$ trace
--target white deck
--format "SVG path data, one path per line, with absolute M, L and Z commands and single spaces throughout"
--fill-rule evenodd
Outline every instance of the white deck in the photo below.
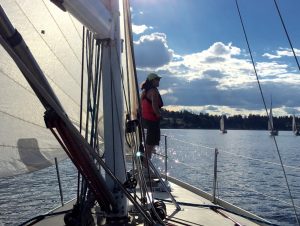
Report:
M 251 225 L 265 225 L 263 224 L 257 224 L 247 219 L 237 215 L 226 212 L 228 211 L 219 210 L 219 213 L 212 210 L 212 209 L 205 207 L 198 207 L 187 205 L 180 205 L 181 210 L 177 212 L 176 208 L 171 201 L 166 192 L 155 192 L 154 198 L 169 200 L 169 202 L 165 202 L 167 209 L 167 219 L 164 221 L 170 225 L 186 225 L 197 226 L 201 225 L 210 226 L 218 226 Z M 213 203 L 199 195 L 200 190 L 192 190 L 196 188 L 190 187 L 189 186 L 188 190 L 182 187 L 186 187 L 184 186 L 171 183 L 172 193 L 175 198 L 177 202 L 189 203 L 201 205 L 205 204 L 208 205 L 213 204 Z M 54 226 L 61 226 L 65 225 L 63 219 L 63 215 L 59 215 L 57 216 L 49 217 L 38 223 L 35 225 L 42 226 Z M 72 208 L 73 203 L 71 202 L 60 208 L 53 212 L 65 210 Z M 248 214 L 250 217 L 255 218 L 256 216 L 250 213 L 244 212 L 243 215 Z M 234 206 L 233 207 L 240 211 L 244 211 Z

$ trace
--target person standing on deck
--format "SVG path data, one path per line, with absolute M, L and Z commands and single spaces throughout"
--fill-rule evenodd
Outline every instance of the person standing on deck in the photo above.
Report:
M 151 159 L 153 151 L 155 153 L 155 146 L 159 145 L 160 139 L 160 123 L 161 115 L 160 108 L 164 105 L 160 94 L 157 88 L 159 84 L 161 77 L 154 73 L 150 73 L 147 77 L 147 79 L 143 82 L 141 87 L 142 91 L 141 97 L 142 103 L 142 116 L 145 127 L 147 131 L 145 150 L 145 154 L 148 159 Z

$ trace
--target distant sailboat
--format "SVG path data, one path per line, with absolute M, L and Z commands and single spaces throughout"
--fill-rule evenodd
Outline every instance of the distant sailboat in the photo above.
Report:
M 227 131 L 225 128 L 224 120 L 224 116 L 223 114 L 220 120 L 220 130 L 223 134 L 228 132 Z
M 292 130 L 295 135 L 298 136 L 300 135 L 300 132 L 298 128 L 297 130 L 296 118 L 295 120 L 295 115 L 293 115 L 292 118 Z
M 269 132 L 270 130 L 270 135 L 273 136 L 277 136 L 278 134 L 278 130 L 274 129 L 273 117 L 272 112 L 272 98 L 271 100 L 271 104 L 269 116 L 268 127 Z

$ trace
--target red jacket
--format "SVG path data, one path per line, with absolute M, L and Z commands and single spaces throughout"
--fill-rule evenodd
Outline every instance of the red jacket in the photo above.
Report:
M 154 111 L 152 105 L 152 101 L 148 98 L 147 97 L 147 90 L 146 92 L 142 98 L 142 117 L 147 120 L 152 121 L 157 121 L 161 119 L 154 113 Z M 160 109 L 163 105 L 162 99 L 158 91 L 157 89 L 157 91 L 159 96 L 159 101 L 158 106 Z

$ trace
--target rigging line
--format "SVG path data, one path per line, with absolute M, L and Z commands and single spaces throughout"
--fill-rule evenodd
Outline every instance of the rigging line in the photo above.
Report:
M 46 4 L 45 4 L 44 0 L 42 0 L 43 3 L 48 12 L 52 18 L 54 22 L 57 26 L 63 36 L 69 47 L 79 63 L 81 63 L 80 59 L 79 58 L 75 52 L 75 51 L 72 47 L 67 38 L 60 27 L 53 15 Z
M 118 122 L 119 131 L 121 131 L 122 128 L 120 123 L 119 116 L 118 111 L 119 113 L 118 109 L 119 107 L 117 106 L 116 95 L 111 95 L 114 96 L 116 104 L 116 109 L 118 110 L 116 110 Z M 121 143 L 122 146 L 121 149 L 123 153 L 122 158 L 123 156 L 123 161 L 125 169 L 126 169 L 124 153 L 124 145 L 125 144 Z M 112 76 L 111 75 L 112 85 L 112 90 L 116 91 L 115 90 L 114 81 L 114 77 Z M 149 200 L 153 199 L 150 196 L 149 198 L 149 194 L 150 193 L 146 192 L 147 195 Z M 119 60 L 119 56 L 116 51 L 116 55 Z M 145 181 L 144 184 L 142 185 L 146 186 L 146 185 Z M 152 191 L 152 186 L 150 183 L 150 185 Z M 121 133 L 119 132 L 120 137 L 121 137 Z M 112 73 L 112 69 L 111 67 L 111 71 Z M 119 71 L 120 73 L 122 72 L 120 71 Z M 112 93 L 115 94 L 115 92 Z M 110 66 L 112 66 L 111 64 Z M 145 180 L 145 178 L 143 179 Z M 150 174 L 149 175 L 150 177 Z
M 257 219 L 256 217 L 248 216 L 242 213 L 238 213 L 237 211 L 233 211 L 222 206 L 217 205 L 213 204 L 201 204 L 185 202 L 178 202 L 180 205 L 193 207 L 204 208 L 209 208 L 212 210 L 216 209 L 224 211 L 235 215 L 240 216 L 247 219 L 251 221 L 256 221 L 254 222 L 266 224 L 268 225 L 279 226 L 268 221 L 263 219 Z M 157 199 L 159 200 L 170 203 L 171 201 L 172 200 L 162 199 Z M 172 216 L 172 218 L 182 220 L 182 219 Z M 239 224 L 234 224 L 237 225 Z M 184 221 L 186 221 L 185 219 Z
M 130 8 L 130 4 L 128 0 L 123 1 L 123 6 L 124 18 L 126 18 L 127 27 L 129 42 L 130 53 L 132 62 L 134 80 L 133 80 L 135 87 L 135 92 L 137 97 L 135 101 L 137 101 L 137 109 L 135 109 L 139 123 L 138 127 L 138 138 L 140 142 L 139 143 L 139 150 L 144 151 L 145 138 L 145 134 L 142 122 L 141 113 L 141 102 L 140 98 L 138 80 L 137 76 L 135 59 L 134 54 L 133 40 L 132 29 L 131 15 Z
M 87 30 L 87 32 L 86 37 L 87 35 L 86 46 L 87 44 L 86 52 L 87 58 L 86 56 L 87 70 L 87 75 L 90 80 L 91 84 L 89 86 L 92 90 L 93 91 L 89 91 L 89 95 L 94 92 L 93 77 L 93 67 L 94 49 L 94 44 L 95 46 L 94 40 L 94 36 L 91 31 Z
M 84 52 L 85 54 L 84 48 L 85 44 L 84 46 L 85 38 L 85 28 L 83 25 L 82 30 L 82 38 L 83 36 L 82 43 L 82 51 L 81 68 L 81 74 L 80 91 L 80 120 L 79 124 L 80 130 L 80 134 L 82 131 L 82 119 L 83 103 L 83 87 L 84 71 L 84 59 L 85 57 Z
M 246 156 L 241 155 L 226 151 L 224 149 L 220 149 L 218 150 L 222 152 L 220 153 L 225 153 L 240 157 L 242 157 L 248 159 L 271 164 L 281 166 L 281 164 L 273 162 L 267 161 L 262 160 L 253 158 Z M 215 149 L 213 148 L 209 148 L 211 147 L 204 146 L 189 142 L 186 142 L 173 137 L 170 137 L 170 139 L 176 140 L 180 142 L 195 146 L 204 147 L 204 148 Z M 300 170 L 300 168 L 295 166 L 284 165 L 284 167 L 293 169 L 298 170 Z
M 83 87 L 84 69 L 84 62 L 85 54 L 84 56 L 85 50 L 84 52 L 85 42 L 85 28 L 86 27 L 82 26 L 82 48 L 81 68 L 81 72 L 80 91 L 80 104 L 79 123 L 79 131 L 81 135 L 82 133 L 82 124 L 83 102 Z M 80 198 L 80 189 L 81 175 L 79 170 L 78 169 L 77 178 L 77 203 L 79 202 Z M 84 183 L 83 181 L 83 177 L 82 179 L 82 183 Z M 85 113 L 88 114 L 88 112 Z M 78 33 L 77 29 L 76 30 Z M 70 17 L 70 14 L 69 15 Z M 80 34 L 79 35 L 80 37 Z
M 132 58 L 134 77 L 136 96 L 137 94 L 138 108 L 138 118 L 139 122 L 138 131 L 139 141 L 144 141 L 145 144 L 145 135 L 142 123 L 141 114 L 140 115 L 141 109 L 141 105 L 140 96 L 138 92 L 139 88 L 137 80 L 137 76 L 135 60 L 134 55 L 133 41 L 132 32 L 131 22 L 130 11 L 130 5 L 128 0 L 125 0 L 123 6 L 123 10 L 126 14 L 127 21 L 129 32 L 129 36 L 130 46 Z M 144 175 L 142 175 L 142 186 L 142 195 L 146 195 L 150 197 L 147 186 L 146 185 Z M 140 159 L 137 159 L 138 165 L 140 167 L 141 163 Z M 140 149 L 144 149 L 140 142 Z M 150 183 L 150 188 L 152 192 L 152 187 Z
M 192 169 L 199 171 L 201 171 L 201 168 L 192 166 L 191 165 L 177 160 L 172 158 L 173 157 L 167 157 L 174 162 L 185 166 Z M 205 168 L 204 166 L 203 168 Z
M 92 67 L 91 69 L 92 62 L 91 58 L 93 55 L 93 50 L 91 47 L 93 41 L 92 40 L 92 35 L 90 31 L 88 30 L 86 30 L 86 37 L 84 41 L 85 41 L 86 45 L 86 54 L 87 74 L 87 86 L 86 101 L 87 107 L 86 105 L 87 111 L 85 125 L 86 130 L 85 131 L 84 139 L 87 141 L 88 141 L 89 131 L 89 126 L 90 106 L 90 102 L 91 82 L 91 73 Z M 87 181 L 83 178 L 82 177 L 81 189 L 80 200 L 81 198 L 80 204 L 82 209 L 82 204 L 83 206 L 86 198 L 87 192 L 86 192 L 88 188 L 87 185 Z
M 114 78 L 113 74 L 112 65 L 113 64 L 110 64 L 111 78 L 111 91 L 114 91 L 114 92 L 111 93 L 111 97 L 113 98 L 114 97 L 116 105 L 116 110 L 118 122 L 119 131 L 123 130 L 122 129 L 121 123 L 120 123 L 118 111 L 119 107 L 117 105 L 117 100 L 116 95 L 112 95 L 115 94 Z M 123 87 L 124 97 L 126 104 L 127 107 L 127 102 L 125 92 L 123 80 L 122 73 L 121 75 L 122 71 L 118 66 L 118 72 L 120 73 L 121 81 Z M 119 55 L 115 44 L 113 49 L 115 50 L 117 58 L 117 61 L 118 65 L 120 65 L 120 60 Z M 126 169 L 124 153 L 124 146 L 122 142 L 121 143 L 121 147 L 123 155 L 123 160 L 125 170 Z M 122 140 L 121 132 L 119 132 L 120 139 Z M 112 129 L 114 130 L 114 128 L 112 125 Z M 115 169 L 115 164 L 114 165 L 114 171 Z M 114 158 L 115 158 L 115 154 L 114 153 Z M 113 101 L 112 99 L 110 100 Z M 113 149 L 114 151 L 114 146 Z M 109 49 L 111 50 L 111 48 Z M 111 53 L 111 51 L 109 52 Z M 115 163 L 115 159 L 114 160 Z M 114 132 L 113 133 L 114 135 Z
M 100 53 L 100 50 L 102 45 L 96 42 L 95 59 L 94 77 L 95 81 L 93 85 L 94 86 L 94 90 L 92 94 L 93 100 L 93 107 L 91 112 L 92 118 L 91 134 L 90 143 L 94 149 L 95 147 L 95 142 L 97 138 L 96 133 L 97 135 L 97 129 L 96 125 L 98 120 L 97 121 L 97 116 L 98 102 L 99 104 L 98 97 L 99 97 L 98 93 L 100 90 L 100 86 L 101 84 L 99 80 L 99 66 L 102 53 Z
M 128 48 L 127 43 L 129 42 L 130 44 L 130 40 L 127 40 L 128 35 L 129 37 L 129 32 L 127 28 L 128 24 L 124 23 L 126 22 L 124 18 L 123 22 L 124 28 L 124 35 L 125 35 L 123 44 L 125 45 L 126 66 L 127 78 L 127 90 L 129 98 L 128 97 L 129 102 L 129 106 L 130 108 L 128 109 L 131 114 L 131 108 L 130 93 L 131 95 L 130 91 L 129 70 L 129 60 L 127 56 L 128 56 Z M 126 13 L 126 8 L 125 4 L 127 3 L 123 3 L 123 13 Z M 123 68 L 122 71 L 123 73 Z M 124 88 L 125 90 L 125 87 Z
M 125 89 L 124 82 L 124 77 L 123 70 L 119 67 L 118 67 L 120 74 L 122 86 L 122 90 L 124 94 L 124 96 L 126 107 L 127 113 L 130 113 L 130 111 L 127 101 Z M 121 65 L 120 61 L 120 57 L 118 53 L 116 45 L 114 45 L 114 48 L 117 56 L 118 64 L 119 65 Z
M 274 165 L 281 166 L 281 164 L 273 162 L 267 161 L 262 160 L 249 157 L 237 154 L 231 152 L 225 151 L 221 149 L 218 150 L 222 152 L 220 153 L 225 153 L 230 154 L 235 156 L 244 158 L 257 161 L 260 162 L 266 163 Z M 284 165 L 284 167 L 293 169 L 298 170 L 300 170 L 300 168 L 295 166 Z
M 267 116 L 270 122 L 269 112 L 268 114 L 267 108 L 264 97 L 262 89 L 259 78 L 258 79 L 258 74 L 255 65 L 254 60 L 252 54 L 252 50 L 251 52 L 250 46 L 246 32 L 243 21 L 240 11 L 239 7 L 238 2 L 239 1 L 235 0 L 237 9 L 238 11 L 239 17 L 242 27 L 243 31 L 247 46 L 249 54 L 250 54 L 251 61 L 253 66 L 253 68 L 256 78 L 259 88 L 263 103 L 265 111 L 266 111 Z M 273 128 L 272 129 L 273 131 Z
M 300 72 L 300 66 L 298 60 L 298 59 L 295 52 L 290 38 L 284 22 L 280 11 L 276 0 L 274 0 L 274 3 L 276 7 L 279 17 L 280 17 L 281 23 L 283 27 L 287 38 L 291 49 L 292 51 L 296 62 L 299 70 Z
M 34 150 L 39 150 L 43 149 L 48 150 L 62 150 L 62 148 L 60 147 L 55 148 L 53 147 L 37 147 L 39 148 L 33 147 L 25 147 L 13 145 L 1 144 L 0 143 L 0 147 L 14 148 L 18 148 L 22 147 L 20 148 L 27 150 L 27 149 Z
M 86 99 L 87 109 L 86 124 L 85 138 L 87 141 L 88 137 L 89 119 L 90 113 L 90 109 L 91 85 L 91 80 L 92 74 L 91 76 L 92 70 L 92 59 L 91 59 L 93 55 L 93 48 L 91 48 L 92 43 L 93 41 L 91 32 L 88 30 L 87 29 L 86 40 L 87 45 L 86 52 L 86 53 L 87 73 L 87 96 L 86 94 L 87 101 Z
M 184 141 L 173 137 L 169 136 L 169 138 L 174 140 L 187 144 L 191 144 L 189 145 L 205 148 L 211 150 L 215 150 L 215 148 L 200 144 L 197 144 L 189 142 Z
M 113 71 L 112 67 L 112 63 L 110 60 L 110 66 L 109 64 L 110 70 L 110 92 L 111 103 L 114 103 L 113 102 L 113 97 L 115 100 L 116 106 L 117 120 L 118 118 L 119 134 L 121 140 L 122 140 L 121 133 L 121 131 L 122 129 L 119 121 L 118 108 L 116 100 L 116 96 L 115 96 L 113 91 L 115 91 L 114 86 Z M 116 172 L 116 162 L 115 143 L 115 138 L 114 133 L 115 135 L 114 122 L 114 108 L 113 104 L 111 104 L 111 114 L 112 112 L 111 121 L 111 125 L 112 131 L 113 137 L 112 135 L 113 143 L 112 141 L 113 147 L 112 146 L 113 155 L 113 163 L 114 175 Z M 109 45 L 111 43 L 108 43 L 108 47 L 106 48 L 110 48 L 108 50 L 109 56 L 111 59 L 112 55 L 111 49 Z M 123 143 L 121 142 L 122 148 L 121 146 L 122 153 L 123 151 Z M 125 163 L 124 161 L 124 165 L 125 167 Z M 127 167 L 123 168 L 126 169 L 126 168 Z M 124 157 L 124 152 L 123 155 Z
M 96 147 L 96 145 L 99 146 L 98 128 L 99 116 L 99 106 L 100 98 L 101 88 L 102 82 L 101 84 L 102 77 L 103 59 L 103 43 L 101 43 L 100 50 L 100 64 L 97 72 L 96 73 L 98 76 L 99 74 L 99 83 L 97 92 L 98 92 L 97 100 L 96 107 L 97 105 L 96 112 L 96 119 L 95 132 L 96 130 L 95 142 L 94 146 Z
M 246 32 L 243 22 L 239 7 L 238 2 L 238 0 L 235 0 L 239 16 L 245 38 L 248 48 L 254 70 L 259 87 L 261 95 L 264 105 L 267 115 L 270 121 L 269 115 L 267 109 L 264 97 L 256 69 L 252 55 Z M 295 206 L 294 201 L 289 184 L 285 170 L 281 156 L 278 146 L 275 136 L 272 136 L 275 144 L 278 155 L 285 179 L 287 187 L 292 204 L 294 208 L 295 216 L 297 223 L 300 226 L 300 224 Z M 273 126 L 271 129 L 273 130 Z
M 84 37 L 83 39 L 84 35 L 82 38 L 80 34 L 80 33 L 77 28 L 75 24 L 74 20 L 71 14 L 68 12 L 68 13 L 70 20 L 72 23 L 77 33 L 79 38 L 81 39 L 79 40 L 84 40 Z
M 269 195 L 262 193 L 250 188 L 249 188 L 241 185 L 237 183 L 234 185 L 239 185 L 237 186 L 245 190 L 251 191 L 258 194 L 268 198 L 270 198 L 276 201 L 278 201 L 282 203 L 286 204 L 291 207 L 292 207 L 291 203 L 285 201 Z M 300 209 L 300 206 L 295 205 L 296 208 Z
M 90 144 L 94 149 L 94 147 L 92 144 L 94 143 L 95 133 L 95 112 L 96 108 L 95 103 L 97 100 L 96 101 L 96 96 L 95 92 L 97 92 L 97 69 L 96 71 L 97 64 L 98 54 L 99 54 L 97 46 L 96 45 L 95 52 L 95 56 L 92 58 L 95 58 L 95 62 L 94 63 L 96 64 L 95 66 L 93 75 L 91 79 L 93 82 L 95 79 L 95 83 L 92 83 L 92 88 L 91 95 L 90 99 L 91 99 L 90 105 L 91 109 L 90 108 L 91 120 L 90 139 Z
M 77 80 L 73 77 L 71 73 L 60 59 L 54 52 L 54 51 L 46 41 L 40 33 L 33 24 L 32 22 L 26 14 L 22 8 L 16 0 L 15 1 L 15 2 L 18 7 L 23 14 L 27 19 L 28 21 L 32 26 L 36 32 L 41 38 L 52 53 L 54 56 L 60 63 L 67 73 L 78 86 L 80 86 L 79 82 L 77 82 Z
M 138 118 L 140 123 L 139 130 L 139 137 L 140 141 L 144 141 L 145 144 L 145 136 L 144 129 L 142 124 L 141 111 L 141 102 L 139 92 L 139 88 L 137 75 L 134 50 L 133 39 L 132 30 L 131 13 L 130 8 L 130 4 L 128 0 L 125 0 L 125 3 L 122 5 L 125 7 L 124 12 L 126 12 L 128 28 L 129 30 L 129 40 L 130 44 L 129 46 L 131 51 L 130 51 L 132 58 L 131 56 L 133 67 L 133 71 L 135 86 L 136 96 L 137 94 L 138 107 L 137 112 L 138 110 Z
M 31 122 L 15 115 L 13 115 L 7 112 L 0 110 L 0 113 L 2 113 L 9 116 L 19 120 L 25 122 L 29 124 L 31 124 L 38 127 L 45 129 L 46 129 L 46 127 L 33 122 Z
M 117 99 L 116 92 L 114 84 L 115 84 L 114 80 L 112 64 L 110 64 L 111 80 L 111 97 L 115 99 L 116 107 L 116 111 L 118 123 L 119 131 L 118 129 L 120 138 L 122 140 L 121 131 L 123 129 L 120 121 L 121 111 L 119 108 L 121 107 L 119 106 L 117 106 Z M 123 159 L 124 169 L 126 169 L 126 165 L 124 157 L 124 146 L 123 142 L 121 142 L 121 150 L 123 154 L 122 153 Z M 120 65 L 119 56 L 118 51 L 117 53 L 116 44 L 115 47 L 116 53 L 118 65 Z M 114 160 L 114 164 L 115 162 L 115 147 L 113 147 L 114 156 L 113 154 Z M 120 67 L 118 67 L 120 74 L 121 72 Z M 113 135 L 114 133 L 114 127 L 112 127 L 113 131 Z M 121 76 L 121 80 L 123 83 L 123 80 Z M 112 120 L 114 116 L 115 115 L 112 115 Z M 114 171 L 115 169 L 115 163 L 114 165 Z M 114 140 L 114 135 L 113 138 Z M 111 50 L 111 48 L 109 49 Z M 111 51 L 109 52 L 111 53 Z M 112 92 L 113 91 L 115 92 Z M 113 109 L 113 106 L 112 107 Z M 113 114 L 113 111 L 112 112 Z M 113 143 L 114 145 L 114 142 Z

